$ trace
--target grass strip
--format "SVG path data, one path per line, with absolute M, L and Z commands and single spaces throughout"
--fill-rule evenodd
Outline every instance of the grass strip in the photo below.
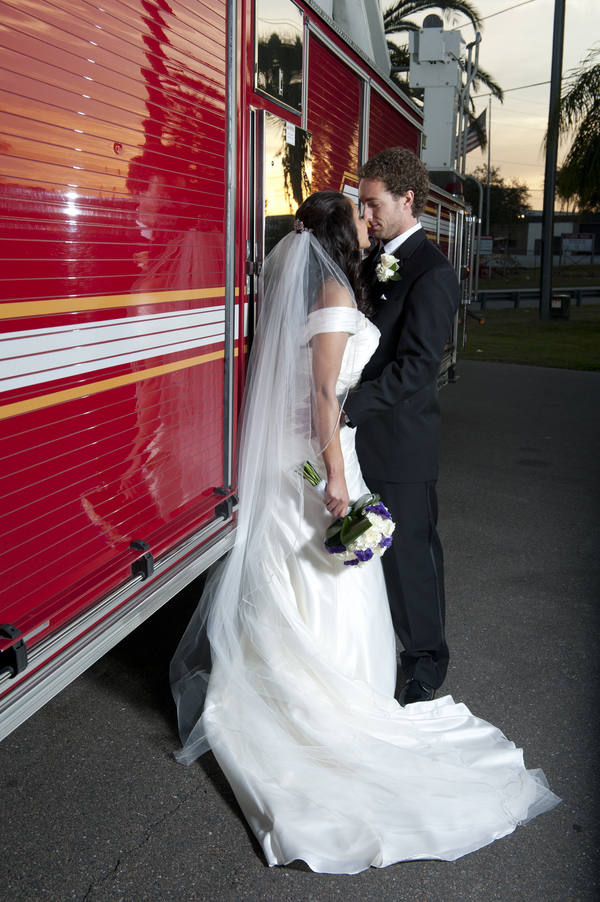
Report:
M 569 320 L 540 321 L 538 308 L 485 310 L 480 312 L 485 321 L 483 327 L 470 317 L 467 318 L 467 346 L 462 350 L 463 326 L 459 326 L 459 359 L 471 359 L 590 371 L 600 371 L 600 305 L 583 305 L 577 308 L 571 308 Z M 476 315 L 480 315 L 478 310 L 473 310 Z

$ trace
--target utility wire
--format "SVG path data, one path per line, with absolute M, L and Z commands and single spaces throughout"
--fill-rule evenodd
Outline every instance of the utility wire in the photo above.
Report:
M 501 14 L 527 4 L 535 1 L 533 0 L 522 0 L 524 1 L 504 9 L 497 12 L 481 18 L 480 21 L 483 21 Z
M 519 102 L 531 104 L 544 106 L 547 110 L 548 105 L 548 101 L 536 101 L 528 99 L 522 98 L 514 98 Z M 510 109 L 514 111 L 519 111 L 512 108 L 508 108 L 503 105 L 502 109 L 505 110 Z M 520 111 L 525 113 L 528 111 L 522 110 Z
M 542 82 L 530 84 L 528 85 L 516 87 L 509 89 L 503 89 L 503 93 L 511 92 L 542 85 L 550 84 L 550 80 Z M 481 98 L 489 96 L 495 96 L 492 92 L 488 92 L 484 94 L 476 94 L 473 99 L 475 100 Z M 532 2 L 532 0 L 526 0 L 526 2 Z

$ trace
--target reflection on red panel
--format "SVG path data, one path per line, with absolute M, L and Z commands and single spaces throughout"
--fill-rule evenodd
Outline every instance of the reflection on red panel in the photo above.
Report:
M 311 37 L 309 56 L 311 69 L 308 96 L 308 130 L 313 133 L 313 191 L 331 189 L 340 190 L 346 173 L 355 174 L 358 167 L 361 95 L 361 82 L 354 73 L 313 37 Z
M 409 149 L 416 153 L 419 153 L 419 132 L 407 119 L 395 113 L 391 114 L 389 105 L 382 95 L 372 89 L 370 98 L 369 145 L 369 157 L 388 148 L 398 146 Z
M 177 5 L 113 1 L 103 10 L 70 0 L 59 7 L 46 4 L 6 4 L 0 43 L 4 45 L 3 62 L 10 73 L 0 97 L 3 164 L 0 191 L 0 295 L 4 301 L 147 290 L 151 282 L 159 287 L 218 286 L 222 284 L 225 109 L 224 15 L 200 2 L 187 4 L 183 22 Z
M 54 4 L 9 0 L 3 4 L 0 45 L 7 74 L 0 92 L 1 170 L 0 193 L 0 351 L 6 363 L 0 376 L 0 568 L 3 574 L 3 619 L 17 624 L 51 618 L 51 629 L 130 576 L 132 538 L 150 542 L 155 557 L 215 515 L 215 488 L 223 485 L 223 328 L 225 189 L 226 10 L 221 0 L 159 0 L 103 0 L 102 8 L 75 0 Z
M 43 440 L 23 453 L 18 453 L 19 435 L 0 441 L 6 469 L 0 480 L 3 508 L 0 518 L 0 545 L 6 557 L 3 569 L 3 607 L 27 609 L 40 592 L 53 596 L 118 553 L 126 551 L 132 536 L 144 536 L 147 542 L 166 523 L 181 514 L 222 481 L 222 366 L 212 363 L 198 369 L 192 378 L 178 374 L 158 380 L 148 380 L 99 396 L 93 407 L 87 398 L 62 407 L 47 408 L 21 419 Z M 33 553 L 31 537 L 35 537 L 35 572 L 28 572 L 26 584 L 22 584 L 22 561 Z M 73 423 L 60 420 L 67 409 L 71 417 L 82 418 L 81 428 L 72 435 Z M 203 423 L 203 444 L 199 444 L 197 423 Z

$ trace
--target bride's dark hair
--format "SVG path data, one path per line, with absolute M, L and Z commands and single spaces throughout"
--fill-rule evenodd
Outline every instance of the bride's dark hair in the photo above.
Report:
M 361 277 L 361 268 L 362 256 L 359 246 L 352 205 L 349 199 L 339 191 L 325 190 L 310 195 L 298 209 L 296 216 L 314 235 L 329 256 L 347 278 L 353 291 L 358 309 L 368 315 L 371 311 L 364 283 Z

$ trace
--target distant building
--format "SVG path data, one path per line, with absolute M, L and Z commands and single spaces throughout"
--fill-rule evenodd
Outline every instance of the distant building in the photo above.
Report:
M 542 211 L 528 210 L 523 213 L 519 224 L 510 230 L 513 234 L 508 242 L 509 253 L 516 255 L 540 256 L 541 252 L 542 224 L 543 216 Z M 562 234 L 583 233 L 595 234 L 594 250 L 594 254 L 600 257 L 600 213 L 592 214 L 562 213 L 556 212 L 554 219 L 554 242 L 553 253 L 558 256 L 561 252 L 561 238 Z

